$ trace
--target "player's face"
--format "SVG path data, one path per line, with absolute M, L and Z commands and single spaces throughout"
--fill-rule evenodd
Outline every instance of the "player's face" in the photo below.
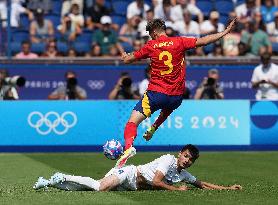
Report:
M 194 163 L 194 159 L 193 159 L 191 154 L 189 150 L 185 150 L 184 152 L 180 152 L 178 156 L 178 163 L 177 161 L 178 165 L 177 163 L 178 167 L 180 167 L 182 169 L 188 168 L 189 167 Z
M 153 31 L 148 34 L 151 36 L 152 40 L 155 40 L 157 38 L 157 34 L 156 31 Z

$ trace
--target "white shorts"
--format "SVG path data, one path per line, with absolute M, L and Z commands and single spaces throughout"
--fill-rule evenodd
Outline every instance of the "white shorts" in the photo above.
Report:
M 116 190 L 120 191 L 129 190 L 137 190 L 136 182 L 137 174 L 137 167 L 133 165 L 128 165 L 130 166 L 126 166 L 120 169 L 116 168 L 112 168 L 105 176 L 106 177 L 112 175 L 116 175 L 120 181 L 120 184 L 117 188 L 116 186 Z

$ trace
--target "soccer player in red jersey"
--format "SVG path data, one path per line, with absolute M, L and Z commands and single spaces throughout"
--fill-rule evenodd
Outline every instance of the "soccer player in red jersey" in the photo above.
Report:
M 185 89 L 185 51 L 194 48 L 212 43 L 218 40 L 230 32 L 237 19 L 234 19 L 224 31 L 199 38 L 187 37 L 168 37 L 165 32 L 166 28 L 164 20 L 159 19 L 155 19 L 147 23 L 146 29 L 153 40 L 148 41 L 141 49 L 132 53 L 122 53 L 122 60 L 127 64 L 137 61 L 137 60 L 149 58 L 151 59 L 151 75 L 147 91 L 134 108 L 126 125 L 124 133 L 125 145 L 125 152 L 116 163 L 116 167 L 120 168 L 125 165 L 125 164 L 128 159 L 136 154 L 136 149 L 132 146 L 134 140 L 137 135 L 137 128 L 139 124 L 157 110 L 161 109 L 160 115 L 153 125 L 148 129 L 144 135 L 145 140 L 150 140 L 154 133 L 173 111 L 179 107 L 182 102 L 182 95 Z

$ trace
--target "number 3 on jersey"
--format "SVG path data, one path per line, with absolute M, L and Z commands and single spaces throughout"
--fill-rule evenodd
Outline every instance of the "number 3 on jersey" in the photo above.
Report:
M 168 51 L 162 51 L 159 55 L 159 60 L 163 60 L 163 57 L 166 56 L 167 56 L 167 60 L 165 62 L 164 60 L 164 65 L 168 66 L 169 68 L 170 69 L 166 70 L 160 72 L 162 76 L 163 75 L 170 74 L 173 70 L 172 58 L 172 54 Z

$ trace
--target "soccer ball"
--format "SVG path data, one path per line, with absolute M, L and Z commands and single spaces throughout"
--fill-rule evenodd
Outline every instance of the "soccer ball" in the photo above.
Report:
M 123 152 L 123 148 L 120 142 L 117 140 L 111 139 L 113 140 L 108 140 L 103 146 L 104 155 L 109 159 L 114 160 L 118 159 Z

